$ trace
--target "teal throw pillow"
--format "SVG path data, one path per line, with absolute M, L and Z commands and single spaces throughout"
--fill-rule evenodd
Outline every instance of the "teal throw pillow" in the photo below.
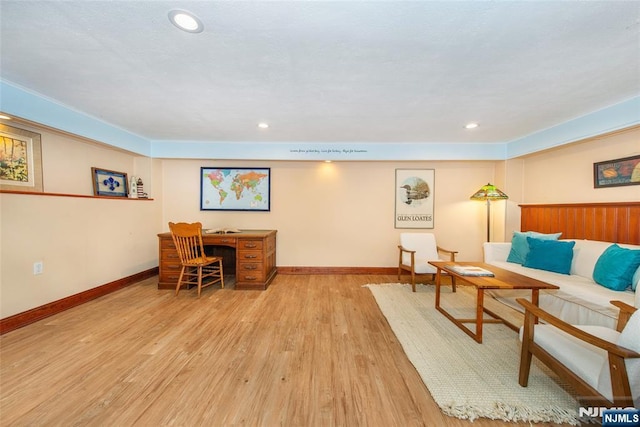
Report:
M 516 232 L 513 233 L 510 252 L 506 261 L 523 265 L 525 261 L 527 254 L 529 251 L 529 245 L 527 241 L 527 237 L 531 237 L 544 240 L 558 240 L 562 233 L 546 234 L 531 231 L 525 232 Z
M 545 240 L 527 237 L 529 245 L 529 251 L 524 262 L 523 266 L 533 268 L 555 272 L 563 274 L 570 274 L 571 265 L 573 257 L 573 247 L 576 245 L 574 241 Z
M 634 274 L 640 265 L 640 250 L 633 250 L 620 247 L 616 244 L 611 244 L 601 255 L 594 266 L 593 278 L 595 282 L 612 290 L 623 291 L 632 285 L 632 281 Z

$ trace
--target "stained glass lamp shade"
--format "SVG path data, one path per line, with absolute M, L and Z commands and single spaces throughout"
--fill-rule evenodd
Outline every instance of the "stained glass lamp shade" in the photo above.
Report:
M 491 241 L 490 240 L 490 200 L 508 199 L 508 196 L 494 185 L 489 183 L 483 186 L 470 197 L 471 200 L 486 201 L 487 207 L 487 242 Z

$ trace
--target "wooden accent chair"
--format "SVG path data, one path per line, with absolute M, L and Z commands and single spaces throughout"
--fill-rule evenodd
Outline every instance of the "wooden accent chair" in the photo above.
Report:
M 455 255 L 459 252 L 449 250 L 439 247 L 436 243 L 435 235 L 431 233 L 401 233 L 400 237 L 398 271 L 398 280 L 400 280 L 402 271 L 405 270 L 410 272 L 413 293 L 416 289 L 415 284 L 415 274 L 431 274 L 431 281 L 434 281 L 437 269 L 428 263 L 430 261 L 443 261 L 440 257 L 440 253 L 449 254 L 449 261 L 455 261 Z M 455 278 L 451 277 L 453 290 L 455 293 L 456 287 Z
M 182 285 L 197 285 L 198 297 L 200 297 L 202 287 L 211 285 L 219 282 L 224 289 L 223 269 L 221 257 L 207 257 L 204 252 L 204 248 L 202 238 L 202 225 L 200 222 L 192 223 L 175 223 L 169 222 L 169 226 L 182 266 L 176 289 L 176 296 Z
M 633 307 L 620 301 L 611 301 L 620 311 L 616 330 L 602 326 L 586 325 L 571 325 L 541 309 L 523 298 L 516 299 L 525 309 L 524 325 L 521 330 L 522 341 L 519 382 L 522 387 L 527 387 L 532 355 L 536 357 L 550 368 L 575 389 L 581 401 L 589 406 L 620 407 L 631 407 L 640 403 L 640 311 Z M 536 324 L 538 318 L 546 324 Z

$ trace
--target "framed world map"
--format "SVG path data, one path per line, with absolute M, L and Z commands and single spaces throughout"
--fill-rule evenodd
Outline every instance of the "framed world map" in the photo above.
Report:
M 200 210 L 227 211 L 270 211 L 270 168 L 227 168 L 201 167 Z

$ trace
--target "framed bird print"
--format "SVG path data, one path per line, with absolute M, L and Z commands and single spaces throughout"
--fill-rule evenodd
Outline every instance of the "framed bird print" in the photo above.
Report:
M 412 229 L 430 229 L 434 228 L 434 193 L 435 173 L 435 169 L 396 169 L 395 186 L 395 228 Z

